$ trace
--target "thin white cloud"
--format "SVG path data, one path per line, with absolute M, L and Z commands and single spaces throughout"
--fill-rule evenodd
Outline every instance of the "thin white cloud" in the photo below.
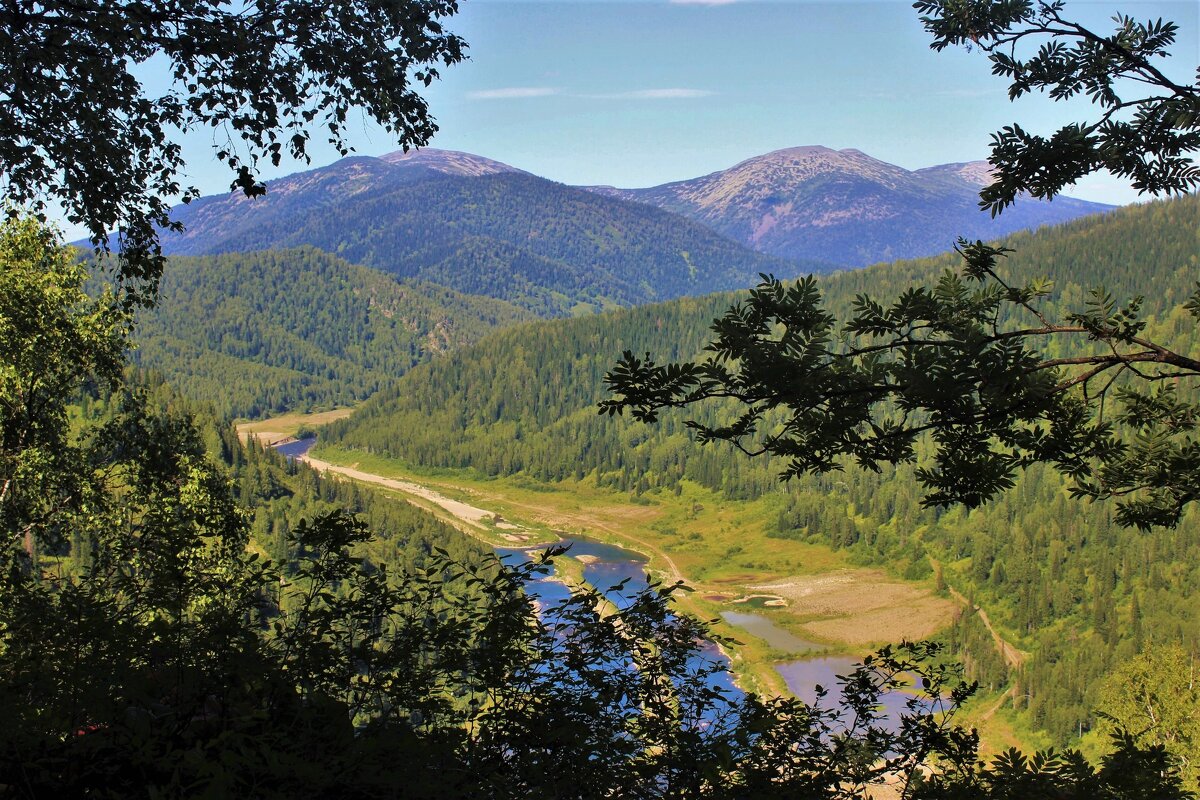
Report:
M 714 92 L 706 90 L 682 88 L 663 88 L 661 89 L 648 89 L 611 93 L 579 95 L 589 99 L 624 99 L 645 100 L 702 98 L 712 96 Z
M 587 99 L 618 100 L 662 100 L 700 98 L 712 96 L 716 93 L 708 90 L 685 88 L 664 88 L 646 89 L 607 93 L 568 93 L 552 87 L 507 87 L 503 88 L 467 92 L 467 97 L 474 100 L 501 100 L 549 97 L 554 96 Z
M 474 91 L 470 92 L 466 95 L 471 99 L 487 100 L 502 99 L 514 99 L 544 97 L 559 94 L 559 89 L 547 87 L 506 87 L 497 89 Z

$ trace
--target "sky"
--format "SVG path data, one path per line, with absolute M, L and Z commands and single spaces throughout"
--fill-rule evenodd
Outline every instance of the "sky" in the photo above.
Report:
M 460 12 L 447 26 L 468 40 L 470 61 L 444 69 L 441 80 L 424 92 L 441 129 L 430 146 L 477 153 L 566 184 L 642 187 L 704 175 L 774 149 L 805 145 L 852 148 L 908 169 L 986 158 L 990 134 L 1013 121 L 1034 132 L 1049 133 L 1064 124 L 1090 118 L 1087 100 L 1055 103 L 1040 94 L 1009 103 L 1006 82 L 992 75 L 984 53 L 952 48 L 935 54 L 909 2 L 686 0 L 629 0 L 528 2 L 461 0 Z M 1083 2 L 1067 0 L 1065 12 L 1104 31 L 1113 13 L 1174 20 L 1182 29 L 1172 57 L 1162 64 L 1172 78 L 1190 84 L 1200 57 L 1200 2 Z M 205 194 L 227 192 L 231 175 L 212 157 L 211 139 L 201 134 L 184 138 L 189 180 Z M 1066 194 L 1118 205 L 1138 200 L 1136 192 L 1110 176 L 1094 176 Z M 379 127 L 352 115 L 351 139 L 359 155 L 378 155 L 398 149 Z M 331 148 L 319 146 L 313 150 L 313 167 L 338 158 Z M 278 177 L 307 167 L 287 161 L 263 176 Z
M 1088 101 L 1059 105 L 1040 95 L 1009 103 L 1006 82 L 992 75 L 984 53 L 949 49 L 936 54 L 909 2 L 483 2 L 466 0 L 457 28 L 471 45 L 472 62 L 450 70 L 430 98 L 441 128 L 433 146 L 476 152 L 565 183 L 642 187 L 706 174 L 774 149 L 812 144 L 855 149 L 908 169 L 986 158 L 991 133 L 1015 121 L 1036 132 L 1050 133 L 1065 123 L 1088 118 Z M 1200 56 L 1197 3 L 1068 3 L 1066 10 L 1101 26 L 1122 9 L 1139 17 L 1174 19 L 1184 29 L 1171 64 L 1175 78 L 1190 83 Z M 1118 203 L 1134 201 L 1137 194 L 1106 176 L 1072 193 L 1089 199 Z M 368 145 L 388 149 L 382 139 Z

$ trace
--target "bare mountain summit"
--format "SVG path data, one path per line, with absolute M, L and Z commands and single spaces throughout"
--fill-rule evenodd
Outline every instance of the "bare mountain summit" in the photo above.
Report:
M 432 148 L 421 148 L 406 152 L 398 151 L 381 156 L 380 160 L 400 167 L 421 167 L 445 174 L 472 177 L 504 173 L 515 173 L 530 174 L 504 163 L 470 153 Z
M 208 196 L 173 209 L 173 218 L 184 223 L 186 230 L 181 234 L 169 236 L 164 243 L 169 252 L 195 254 L 216 251 L 215 241 L 259 225 L 265 213 L 273 215 L 299 215 L 321 205 L 347 202 L 364 195 L 440 176 L 471 177 L 505 174 L 529 174 L 519 169 L 488 158 L 462 152 L 425 148 L 420 150 L 398 151 L 380 156 L 350 156 L 325 167 L 292 174 L 269 182 L 269 194 L 263 198 L 247 198 L 238 192 Z
M 930 255 L 948 250 L 960 235 L 975 240 L 996 238 L 1018 230 L 1067 221 L 1076 217 L 1110 210 L 1110 206 L 1063 197 L 1050 202 L 1023 199 L 996 219 L 978 208 L 978 191 L 989 179 L 989 165 L 982 161 L 941 165 L 913 171 L 875 159 L 855 149 L 835 150 L 818 145 L 780 150 L 746 160 L 730 168 L 698 178 L 642 189 L 593 188 L 599 193 L 647 203 L 700 221 L 718 232 L 765 253 L 791 259 L 815 259 L 854 267 L 879 261 Z
M 927 176 L 943 176 L 956 177 L 975 187 L 981 188 L 992 182 L 993 168 L 987 161 L 979 160 L 969 162 L 945 164 L 916 170 L 916 174 Z

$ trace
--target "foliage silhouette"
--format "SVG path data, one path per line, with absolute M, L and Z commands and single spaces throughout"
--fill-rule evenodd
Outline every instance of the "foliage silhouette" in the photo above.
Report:
M 350 150 L 345 135 L 351 110 L 360 108 L 406 148 L 425 144 L 436 130 L 425 100 L 415 91 L 438 78 L 438 68 L 464 59 L 465 42 L 443 29 L 442 20 L 458 11 L 455 0 L 373 0 L 337 5 L 301 0 L 284 3 L 255 2 L 231 6 L 210 0 L 175 2 L 15 2 L 0 10 L 4 46 L 0 50 L 0 168 L 7 199 L 16 206 L 43 211 L 48 201 L 62 205 L 69 222 L 86 227 L 96 247 L 107 250 L 109 232 L 117 231 L 121 249 L 118 271 L 131 291 L 127 298 L 149 301 L 162 266 L 156 228 L 173 226 L 168 213 L 171 197 L 194 198 L 198 192 L 179 183 L 184 164 L 178 131 L 211 127 L 217 156 L 234 174 L 232 188 L 252 197 L 265 191 L 256 174 L 263 159 L 278 165 L 284 153 L 305 161 L 313 129 L 320 129 L 343 156 Z M 134 68 L 153 64 L 171 78 L 167 89 L 155 97 Z

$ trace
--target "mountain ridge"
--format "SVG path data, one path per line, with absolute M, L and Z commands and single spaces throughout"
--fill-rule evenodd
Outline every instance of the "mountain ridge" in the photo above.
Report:
M 643 189 L 567 186 L 483 156 L 435 148 L 350 158 L 271 181 L 266 196 L 248 199 L 236 193 L 202 198 L 172 211 L 185 230 L 162 234 L 163 251 L 170 255 L 206 255 L 310 246 L 402 279 L 426 280 L 454 290 L 506 301 L 547 318 L 747 287 L 763 272 L 782 278 L 948 251 L 958 237 L 988 239 L 1109 208 L 1063 197 L 1051 204 L 1023 200 L 996 220 L 978 209 L 978 188 L 988 180 L 990 167 L 981 161 L 944 164 L 911 171 L 855 150 L 806 145 L 756 156 L 705 176 Z
M 923 257 L 948 250 L 956 238 L 986 239 L 1111 210 L 1111 206 L 1065 197 L 1047 202 L 1024 198 L 996 219 L 978 208 L 978 190 L 989 181 L 990 165 L 985 161 L 958 162 L 910 170 L 880 160 L 853 148 L 835 150 L 818 144 L 781 149 L 740 161 L 731 167 L 698 177 L 639 189 L 587 187 L 593 191 L 662 208 L 703 223 L 719 233 L 762 252 L 784 258 L 823 260 L 851 268 L 899 258 Z
M 350 158 L 272 182 L 265 197 L 249 199 L 229 195 L 201 200 L 175 210 L 175 218 L 185 226 L 183 234 L 163 233 L 163 250 L 170 255 L 203 255 L 311 246 L 400 278 L 429 280 L 452 289 L 508 301 L 547 317 L 748 286 L 764 271 L 787 276 L 829 268 L 814 262 L 801 264 L 760 254 L 697 223 L 664 211 L 566 186 L 476 156 L 439 151 L 432 156 L 416 154 Z
M 479 339 L 491 331 L 536 317 L 501 300 L 462 294 L 424 281 L 399 281 L 382 272 L 353 264 L 315 248 L 303 248 L 168 259 L 156 305 L 139 313 L 133 362 L 155 371 L 186 396 L 203 398 L 225 416 L 256 418 L 267 414 L 351 405 L 388 386 L 414 365 Z

